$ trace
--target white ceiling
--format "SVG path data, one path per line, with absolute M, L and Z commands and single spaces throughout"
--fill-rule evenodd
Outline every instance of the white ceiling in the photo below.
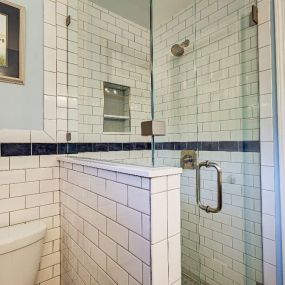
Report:
M 92 0 L 97 4 L 113 12 L 118 14 L 127 19 L 145 27 L 149 27 L 150 17 L 150 0 Z M 168 20 L 174 15 L 189 5 L 192 0 L 153 0 L 154 26 L 160 25 L 159 24 Z

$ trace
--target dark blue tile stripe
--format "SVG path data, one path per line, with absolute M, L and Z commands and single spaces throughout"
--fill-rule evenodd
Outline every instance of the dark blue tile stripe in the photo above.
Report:
M 214 151 L 237 152 L 260 152 L 260 142 L 258 141 L 223 141 L 217 142 L 202 141 L 198 142 L 172 142 L 156 143 L 156 147 L 155 145 L 156 150 L 185 150 L 189 149 L 203 151 Z
M 139 142 L 133 142 L 129 143 L 58 143 L 60 144 L 52 143 L 35 143 L 31 144 L 27 143 L 4 143 L 0 144 L 1 148 L 1 156 L 18 156 L 41 155 L 66 154 L 75 154 L 81 152 L 97 152 L 120 151 L 149 150 L 151 150 L 151 143 Z M 186 150 L 188 149 L 204 151 L 215 151 L 238 152 L 260 152 L 260 141 L 223 141 L 217 142 L 201 141 L 199 142 L 159 142 L 155 144 L 156 150 Z
M 27 156 L 31 155 L 31 144 L 27 143 L 2 143 L 1 146 L 1 156 Z
M 50 155 L 57 154 L 58 152 L 58 146 L 57 144 L 45 143 L 34 143 L 36 144 L 32 144 L 32 155 Z

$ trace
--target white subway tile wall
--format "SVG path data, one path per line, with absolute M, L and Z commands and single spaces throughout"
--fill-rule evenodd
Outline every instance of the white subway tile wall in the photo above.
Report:
M 272 48 L 273 40 L 271 31 L 272 23 L 275 19 L 271 19 L 272 8 L 271 1 L 263 0 L 258 0 L 259 12 L 259 17 L 258 44 L 260 52 L 259 58 L 260 64 L 260 79 L 259 83 L 260 95 L 260 125 L 261 157 L 261 179 L 262 201 L 262 228 L 263 250 L 264 274 L 264 285 L 268 284 L 273 285 L 277 284 L 276 275 L 276 259 L 275 214 L 275 183 L 274 176 L 276 171 L 274 157 L 273 135 L 274 131 L 273 124 L 273 118 L 272 87 Z
M 61 206 L 62 233 L 61 253 L 62 285 L 81 284 L 119 284 L 124 285 L 141 284 L 145 285 L 178 284 L 181 280 L 181 261 L 180 227 L 174 229 L 168 226 L 168 220 L 176 225 L 180 225 L 180 205 L 176 203 L 177 209 L 166 212 L 172 200 L 179 201 L 180 193 L 180 175 L 172 175 L 163 177 L 168 183 L 162 193 L 153 193 L 151 188 L 152 182 L 159 178 L 148 178 L 83 166 L 75 163 L 61 162 L 60 171 Z M 161 233 L 159 216 L 165 219 L 163 234 Z M 161 208 L 165 209 L 165 213 L 161 214 Z M 161 195 L 165 196 L 164 200 L 159 199 Z
M 55 155 L 50 156 L 5 157 L 0 157 L 0 163 L 1 167 L 0 176 L 0 227 L 3 227 L 36 220 L 42 220 L 47 226 L 48 230 L 45 238 L 42 256 L 40 266 L 35 284 L 48 285 L 60 285 L 60 218 L 59 189 L 59 164 Z
M 251 5 L 255 4 L 256 0 L 246 1 L 234 0 L 225 2 L 217 1 L 190 1 L 189 6 L 178 14 L 173 16 L 169 21 L 155 28 L 154 35 L 154 74 L 156 98 L 156 119 L 166 121 L 167 129 L 167 136 L 161 139 L 167 141 L 195 141 L 198 135 L 198 141 L 255 140 L 259 140 L 259 110 L 257 26 L 249 27 L 249 15 L 251 11 Z M 185 49 L 185 54 L 181 57 L 173 57 L 170 50 L 172 45 L 183 42 L 186 38 L 190 40 L 190 46 Z M 161 12 L 154 10 L 154 17 Z
M 139 150 L 137 151 L 121 151 L 99 152 L 94 152 L 90 153 L 88 152 L 84 153 L 80 153 L 79 152 L 78 157 L 88 158 L 89 159 L 102 160 L 116 162 L 146 166 L 151 166 L 152 164 L 152 154 L 150 150 Z
M 259 167 L 260 163 L 260 153 L 250 153 L 212 152 L 201 151 L 199 155 L 199 160 L 214 160 L 222 166 L 223 172 L 223 208 L 220 214 L 208 214 L 203 211 L 199 211 L 196 205 L 196 170 L 184 170 L 181 179 L 181 201 L 182 269 L 184 273 L 194 278 L 199 277 L 210 284 L 233 284 L 237 280 L 242 284 L 253 282 L 262 282 L 262 246 L 261 223 L 261 199 Z M 204 203 L 215 206 L 216 200 L 216 174 L 212 171 L 206 170 L 201 172 L 201 195 Z M 180 160 L 180 151 L 158 151 L 156 160 L 158 164 L 163 165 L 179 166 Z M 175 199 L 171 198 L 171 204 L 175 203 Z M 173 222 L 174 229 L 178 230 Z M 161 228 L 164 223 L 160 221 Z
M 150 73 L 150 35 L 149 30 L 103 8 L 89 0 L 81 0 L 70 3 L 69 12 L 72 16 L 72 23 L 69 29 L 69 71 L 69 84 L 72 90 L 68 97 L 73 101 L 69 106 L 69 129 L 72 133 L 73 140 L 83 142 L 112 142 L 147 141 L 141 135 L 140 122 L 151 118 Z M 103 133 L 104 93 L 103 89 L 104 81 L 130 87 L 130 105 L 131 127 L 130 133 L 110 134 Z

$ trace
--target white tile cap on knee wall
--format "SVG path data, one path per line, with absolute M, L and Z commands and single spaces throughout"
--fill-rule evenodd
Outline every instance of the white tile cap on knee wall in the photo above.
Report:
M 0 255 L 25 247 L 34 243 L 44 238 L 46 231 L 46 224 L 40 221 L 36 221 L 38 222 L 34 222 L 12 226 L 0 228 Z

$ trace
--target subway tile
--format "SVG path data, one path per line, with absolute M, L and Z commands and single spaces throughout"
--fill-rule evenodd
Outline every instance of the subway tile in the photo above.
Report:
M 106 233 L 106 226 L 107 220 L 106 222 L 106 217 L 90 208 L 86 206 L 79 202 L 78 205 L 78 212 L 81 217 L 89 223 L 94 226 L 99 230 L 103 232 L 104 233 Z
M 97 229 L 85 221 L 84 222 L 84 234 L 90 241 L 96 245 L 98 245 L 99 233 L 98 229 Z
M 98 172 L 98 176 L 102 178 L 107 178 L 105 179 L 114 180 L 115 182 L 116 178 L 116 172 L 109 171 L 107 170 L 99 169 Z
M 264 261 L 273 265 L 276 265 L 276 246 L 275 241 L 269 239 L 263 238 L 263 255 Z
M 176 189 L 180 188 L 180 175 L 169 175 L 167 178 L 167 186 L 168 190 Z
M 152 252 L 152 284 L 155 285 L 165 284 L 169 284 L 168 273 L 168 259 L 167 240 L 164 240 L 151 246 Z
M 142 217 L 142 236 L 148 240 L 150 240 L 150 234 L 151 230 L 150 225 L 151 224 L 150 221 L 150 216 L 146 215 L 143 214 Z
M 57 167 L 59 166 L 58 157 L 57 155 L 49 155 L 47 156 L 40 156 L 40 167 Z
M 0 213 L 3 213 L 13 211 L 20 210 L 25 208 L 25 197 L 23 196 L 24 197 L 20 197 L 4 199 L 0 200 Z
M 25 170 L 13 170 L 9 171 L 1 171 L 0 174 L 0 185 L 10 184 L 15 183 L 21 183 L 26 181 L 26 174 Z
M 33 207 L 35 208 L 26 209 L 10 212 L 10 223 L 11 225 L 20 223 L 27 222 L 39 219 L 39 208 L 37 207 Z
M 81 187 L 87 190 L 90 190 L 91 186 L 91 176 L 88 175 L 83 173 L 77 172 L 72 170 L 68 170 L 68 178 L 69 182 L 73 184 Z
M 0 228 L 3 227 L 9 226 L 10 219 L 9 218 L 9 213 L 2 213 L 4 214 L 0 214 Z
M 276 267 L 273 265 L 267 262 L 264 262 L 264 284 L 276 285 L 277 284 L 276 275 Z
M 53 179 L 49 180 L 41 180 L 40 183 L 40 191 L 41 193 L 48 192 L 58 191 L 60 189 L 59 186 L 59 179 Z
M 168 192 L 167 194 L 168 204 L 167 208 L 168 212 L 167 217 L 168 217 L 167 222 L 168 220 L 168 237 L 175 235 L 180 233 L 180 194 L 179 187 L 177 190 L 173 190 Z
M 124 249 L 122 247 L 118 246 L 118 264 L 124 269 L 132 276 L 141 283 L 142 281 L 142 262 L 137 258 L 133 255 Z
M 168 186 L 167 185 L 167 177 L 159 177 L 151 179 L 151 193 L 153 194 L 158 193 L 164 191 L 166 191 Z
M 128 190 L 128 205 L 129 207 L 146 214 L 150 214 L 150 192 L 142 189 L 140 188 L 130 187 L 129 185 Z
M 52 205 L 48 205 L 42 206 L 40 208 L 40 218 L 44 218 L 53 216 L 58 215 L 60 211 L 59 206 L 59 204 L 50 204 Z
M 127 205 L 127 197 L 128 193 L 127 189 L 127 185 L 119 183 L 112 181 L 107 180 L 106 183 L 106 188 L 105 193 L 106 197 L 107 197 L 116 202 Z
M 9 198 L 10 194 L 10 190 L 9 187 L 10 189 L 9 185 L 4 185 L 0 186 L 0 199 L 2 199 Z
M 117 182 L 123 183 L 129 185 L 137 187 L 141 187 L 142 183 L 142 178 L 138 176 L 135 176 L 122 173 L 118 173 L 117 176 Z
M 115 222 L 109 219 L 107 219 L 107 235 L 117 243 L 121 245 L 123 247 L 127 249 L 128 247 L 128 232 L 127 228 L 126 228 Z
M 35 194 L 39 193 L 40 186 L 39 185 L 39 181 L 34 181 L 36 182 L 27 182 L 15 184 L 10 184 L 10 195 L 11 197 L 24 196 L 28 195 Z
M 51 168 L 36 168 L 34 169 L 27 169 L 26 172 L 26 180 L 29 181 L 44 180 L 48 179 L 52 179 L 53 177 L 53 172 Z
M 150 254 L 151 256 L 150 247 L 150 242 L 146 240 L 140 236 L 134 233 L 130 232 L 129 233 L 129 251 L 141 260 L 148 265 L 150 265 Z
M 169 271 L 169 283 L 172 284 L 181 278 L 181 251 L 180 236 L 179 234 L 170 238 L 168 242 L 168 248 L 169 254 L 168 252 Z
M 50 279 L 53 277 L 53 269 L 54 268 L 50 267 L 39 271 L 38 272 L 36 280 L 36 284 L 38 284 Z
M 98 284 L 105 284 L 112 285 L 116 285 L 114 281 L 105 273 L 102 269 L 98 268 L 98 282 L 101 282 Z
M 114 260 L 116 261 L 117 259 L 117 248 L 116 244 L 113 240 L 101 233 L 99 233 L 99 248 L 102 250 L 109 256 Z
M 49 192 L 45 193 L 44 193 L 32 195 L 27 195 L 26 198 L 26 207 L 29 208 L 46 205 L 51 204 L 53 204 L 53 193 Z
M 20 156 L 18 157 L 11 157 L 10 160 L 10 169 L 20 169 L 35 168 L 39 168 L 39 157 L 37 156 Z
M 55 11 L 56 11 L 55 7 L 55 3 L 54 2 L 49 0 L 44 2 L 44 21 L 47 23 L 55 25 L 56 24 L 55 19 L 56 19 L 56 15 Z
M 9 162 L 10 158 L 8 157 L 0 157 L 0 171 L 7 170 L 9 170 Z
M 154 244 L 158 242 L 167 238 L 167 194 L 168 193 L 164 192 L 163 193 L 155 194 L 151 196 L 151 207 L 152 211 L 151 216 L 151 240 L 152 244 Z
M 275 240 L 275 217 L 271 215 L 265 214 L 263 212 L 262 217 L 262 232 L 263 238 L 272 239 L 270 240 Z
M 113 201 L 100 196 L 98 198 L 98 211 L 102 214 L 111 219 L 116 220 L 116 203 Z
M 106 271 L 107 263 L 107 257 L 105 253 L 100 249 L 96 246 L 95 245 L 91 247 L 91 257 L 102 269 Z
M 117 284 L 123 285 L 124 284 L 128 284 L 128 276 L 127 272 L 122 269 L 118 264 L 111 259 L 109 258 L 107 258 L 107 273 L 116 283 Z
M 59 264 L 60 262 L 60 254 L 59 252 L 55 252 L 55 253 L 50 254 L 42 257 L 40 265 L 40 269 L 48 268 L 49 267 L 55 264 Z
M 141 234 L 142 230 L 141 219 L 141 213 L 139 212 L 122 205 L 118 204 L 117 207 L 117 222 L 129 229 L 139 234 Z
M 275 193 L 272 191 L 270 191 L 262 190 L 262 210 L 263 214 L 266 214 L 274 216 L 275 214 Z

